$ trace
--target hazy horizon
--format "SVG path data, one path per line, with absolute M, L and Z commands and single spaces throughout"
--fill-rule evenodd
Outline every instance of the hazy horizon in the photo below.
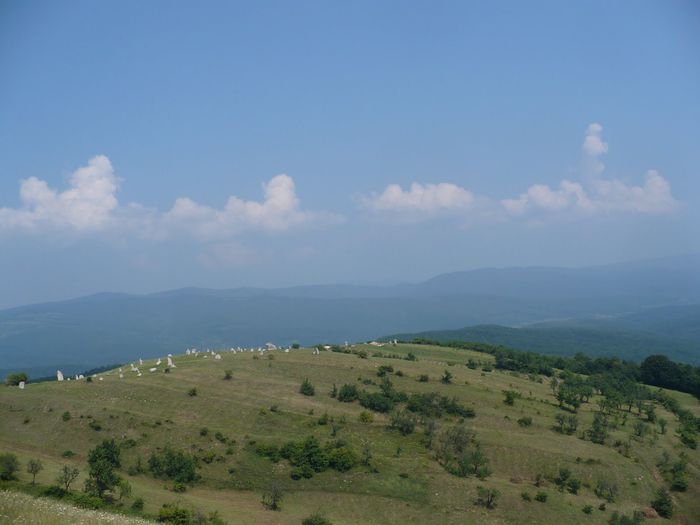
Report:
M 341 6 L 323 3 L 246 5 L 212 2 L 203 10 L 180 4 L 132 6 L 110 2 L 41 2 L 0 3 L 0 66 L 6 74 L 0 90 L 0 308 L 107 291 L 143 293 L 193 286 L 213 288 L 270 287 L 334 283 L 389 284 L 420 281 L 442 273 L 486 267 L 543 266 L 577 267 L 700 252 L 700 148 L 700 70 L 697 66 L 700 10 L 693 2 L 571 5 L 541 1 L 540 6 L 446 3 L 439 6 L 364 2 Z

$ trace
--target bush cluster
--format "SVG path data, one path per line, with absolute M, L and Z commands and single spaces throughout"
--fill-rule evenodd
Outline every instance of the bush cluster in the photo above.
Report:
M 352 469 L 358 462 L 357 456 L 347 443 L 341 440 L 333 441 L 322 446 L 316 437 L 310 436 L 303 440 L 286 442 L 281 448 L 275 445 L 257 445 L 256 454 L 266 457 L 275 462 L 285 459 L 294 467 L 291 472 L 292 479 L 311 478 L 316 472 L 322 472 L 330 468 L 342 472 Z
M 152 453 L 148 461 L 148 467 L 154 477 L 165 478 L 180 484 L 189 484 L 194 483 L 197 479 L 197 459 L 193 456 L 182 451 L 177 451 L 168 447 L 157 453 Z

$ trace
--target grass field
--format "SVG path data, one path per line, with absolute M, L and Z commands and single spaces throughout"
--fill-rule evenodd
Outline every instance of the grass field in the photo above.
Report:
M 675 458 L 683 451 L 689 458 L 690 485 L 685 493 L 672 493 L 676 509 L 672 520 L 654 519 L 658 523 L 700 524 L 700 452 L 682 447 L 674 432 L 678 421 L 659 406 L 657 413 L 669 421 L 669 431 L 633 440 L 629 458 L 609 446 L 598 445 L 578 437 L 591 423 L 595 400 L 579 409 L 579 433 L 565 436 L 552 430 L 557 407 L 547 379 L 494 370 L 486 372 L 465 367 L 468 358 L 490 364 L 490 355 L 449 348 L 401 344 L 380 349 L 398 355 L 416 354 L 416 361 L 352 355 L 327 351 L 314 356 L 309 349 L 259 354 L 222 352 L 222 359 L 178 355 L 171 373 L 147 372 L 155 361 L 144 362 L 142 378 L 125 368 L 122 380 L 115 369 L 92 381 L 31 383 L 24 389 L 0 387 L 0 452 L 14 452 L 24 464 L 29 458 L 39 458 L 46 468 L 37 475 L 37 483 L 51 485 L 62 465 L 76 466 L 82 473 L 75 486 L 80 488 L 85 478 L 87 452 L 103 439 L 134 440 L 135 446 L 124 448 L 121 474 L 133 486 L 133 496 L 145 499 L 145 512 L 155 515 L 164 503 L 177 502 L 186 507 L 218 512 L 229 524 L 295 524 L 319 509 L 335 524 L 477 524 L 605 524 L 614 510 L 627 513 L 648 508 L 657 488 L 665 485 L 655 465 L 665 449 Z M 362 380 L 380 381 L 375 372 L 380 365 L 391 365 L 404 376 L 390 375 L 397 390 L 408 392 L 439 392 L 475 409 L 476 417 L 465 422 L 474 431 L 488 458 L 492 473 L 486 480 L 451 476 L 422 444 L 420 431 L 405 437 L 387 427 L 388 416 L 375 413 L 371 424 L 358 421 L 363 409 L 358 403 L 341 403 L 328 395 L 334 385 L 349 383 L 371 390 Z M 331 440 L 332 426 L 316 423 L 325 412 L 340 423 L 337 435 L 359 452 L 368 441 L 376 473 L 360 465 L 345 473 L 329 470 L 298 481 L 291 479 L 287 461 L 275 463 L 256 454 L 250 442 L 279 444 L 314 434 L 322 443 Z M 214 459 L 211 463 L 200 462 L 201 481 L 183 493 L 173 493 L 168 482 L 144 474 L 129 476 L 126 471 L 140 458 L 145 463 L 151 452 L 167 445 Z M 539 489 L 532 484 L 538 472 L 553 477 L 565 466 L 584 483 L 578 495 L 558 491 L 551 482 Z M 602 478 L 617 482 L 620 496 L 602 512 L 592 487 Z M 280 512 L 265 510 L 260 496 L 273 480 L 281 484 L 285 494 Z M 0 518 L 10 523 L 32 523 L 15 519 L 22 504 L 8 502 L 8 492 L 0 492 Z M 494 510 L 475 505 L 477 486 L 495 488 L 501 493 Z M 520 494 L 525 491 L 533 495 L 541 489 L 549 494 L 546 503 L 524 501 Z M 612 432 L 611 440 L 627 440 L 632 430 L 632 421 Z M 298 388 L 305 377 L 315 386 L 315 396 L 301 396 Z M 502 390 L 514 390 L 522 394 L 512 407 L 504 404 Z M 698 412 L 699 404 L 691 396 L 673 393 L 687 408 Z M 438 380 L 447 368 L 454 375 L 451 385 Z M 516 421 L 525 415 L 533 418 L 532 426 L 523 428 Z M 236 442 L 233 447 L 215 438 L 216 431 Z M 64 520 L 45 523 L 82 523 L 67 516 Z M 223 380 L 226 368 L 234 371 L 232 380 Z M 441 426 L 457 422 L 455 417 L 441 419 Z M 356 350 L 376 351 L 374 347 L 357 345 Z M 20 480 L 26 482 L 32 478 L 22 469 Z M 429 382 L 418 382 L 420 374 L 429 374 Z M 595 509 L 589 515 L 581 511 L 586 504 Z M 61 415 L 68 410 L 71 416 L 66 422 Z M 196 387 L 197 396 L 186 394 Z

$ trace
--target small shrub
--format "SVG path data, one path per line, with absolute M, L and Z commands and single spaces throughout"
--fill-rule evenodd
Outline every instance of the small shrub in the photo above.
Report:
M 532 417 L 526 416 L 517 420 L 517 423 L 522 427 L 528 427 L 532 425 Z
M 414 417 L 404 410 L 398 410 L 391 414 L 390 423 L 390 427 L 399 431 L 404 436 L 411 434 L 415 430 L 416 421 Z
M 519 393 L 515 391 L 511 390 L 504 390 L 503 393 L 505 397 L 503 402 L 509 406 L 513 406 L 516 399 L 516 398 L 520 397 Z
M 158 453 L 152 453 L 148 461 L 148 467 L 154 477 L 166 478 L 183 484 L 192 483 L 197 479 L 196 469 L 197 467 L 196 457 L 181 451 L 176 451 L 170 448 L 166 448 Z
M 548 495 L 547 493 L 543 491 L 538 491 L 535 496 L 535 500 L 543 503 L 547 501 Z
M 11 453 L 0 454 L 0 480 L 9 481 L 16 479 L 16 475 L 19 470 L 19 463 L 18 459 L 16 455 Z
M 11 373 L 6 376 L 6 381 L 5 381 L 8 386 L 17 386 L 21 382 L 28 382 L 28 375 L 23 372 L 18 372 L 16 373 Z
M 441 378 L 441 382 L 444 384 L 451 384 L 452 382 L 453 377 L 452 373 L 448 370 L 445 370 Z
M 326 518 L 325 518 L 323 514 L 317 512 L 302 520 L 302 525 L 332 525 L 332 522 Z
M 665 518 L 670 518 L 673 514 L 673 502 L 667 490 L 660 488 L 656 493 L 656 497 L 651 503 L 652 508 L 657 511 L 659 515 Z
M 308 378 L 305 378 L 302 383 L 299 390 L 300 393 L 306 396 L 313 396 L 315 393 L 315 389 L 311 382 L 310 382 Z
M 345 384 L 341 386 L 338 392 L 337 399 L 342 402 L 352 402 L 358 399 L 359 393 L 355 385 Z
M 84 493 L 77 493 L 72 496 L 72 500 L 75 505 L 81 508 L 93 510 L 96 510 L 104 507 L 104 502 L 101 498 L 97 496 Z
M 134 511 L 139 512 L 143 510 L 145 502 L 143 498 L 139 497 L 134 500 L 130 508 Z
M 186 492 L 187 488 L 187 486 L 183 483 L 179 482 L 175 482 L 172 487 L 172 491 L 178 493 L 182 493 Z
M 350 448 L 343 446 L 333 449 L 328 456 L 329 466 L 340 472 L 345 472 L 353 468 L 358 462 L 357 458 Z
M 233 376 L 233 371 L 229 369 L 226 369 L 224 373 L 224 380 L 231 380 Z
M 529 502 L 533 499 L 532 498 L 529 492 L 525 491 L 526 492 L 522 492 L 521 495 L 522 500 Z
M 488 509 L 493 509 L 496 505 L 496 501 L 500 494 L 499 490 L 487 488 L 479 486 L 477 489 L 477 504 L 485 507 Z
M 63 421 L 68 421 L 71 419 L 71 415 L 69 411 L 65 411 L 61 416 Z
M 394 407 L 393 399 L 382 393 L 370 393 L 364 392 L 359 396 L 360 404 L 364 407 L 374 411 L 383 413 L 388 412 Z
M 384 377 L 388 374 L 393 373 L 394 371 L 393 367 L 389 365 L 380 365 L 377 371 L 377 376 L 380 377 Z
M 169 504 L 165 503 L 159 511 L 158 517 L 158 521 L 169 523 L 173 525 L 191 525 L 193 522 L 193 515 L 191 511 L 187 509 L 179 507 L 177 504 Z
M 187 394 L 188 396 L 193 397 L 197 396 L 198 392 L 196 387 L 195 387 L 188 389 Z
M 617 485 L 606 480 L 599 480 L 596 485 L 594 492 L 597 497 L 604 499 L 609 503 L 614 502 L 618 494 L 618 489 Z
M 366 411 L 362 411 L 359 415 L 358 419 L 359 419 L 360 422 L 365 423 L 369 423 L 373 422 L 374 418 L 374 417 L 371 412 Z
M 580 480 L 575 478 L 572 478 L 567 481 L 566 485 L 566 489 L 572 494 L 577 494 L 580 489 L 581 485 L 581 481 Z
M 283 492 L 281 486 L 275 483 L 273 483 L 263 494 L 262 499 L 262 503 L 268 510 L 272 510 L 276 511 L 281 509 L 281 502 L 283 498 Z
M 586 514 L 591 514 L 593 510 L 593 509 L 592 505 L 585 505 L 582 509 L 582 511 Z
M 421 382 L 428 382 L 429 380 L 429 376 L 426 374 L 421 374 L 420 376 L 419 374 L 418 381 Z

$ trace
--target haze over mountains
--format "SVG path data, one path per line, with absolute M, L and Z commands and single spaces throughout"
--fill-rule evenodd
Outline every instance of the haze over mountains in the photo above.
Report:
M 476 325 L 501 325 L 475 328 L 445 335 L 552 353 L 571 354 L 582 350 L 594 355 L 617 354 L 629 359 L 640 359 L 651 353 L 666 353 L 679 361 L 698 362 L 700 349 L 700 255 L 686 256 L 586 268 L 513 268 L 473 270 L 440 275 L 420 283 L 388 286 L 320 285 L 274 289 L 240 288 L 225 290 L 189 288 L 144 295 L 105 293 L 69 300 L 0 310 L 0 360 L 3 369 L 31 369 L 35 377 L 59 367 L 70 371 L 111 363 L 156 356 L 190 347 L 260 346 L 269 340 L 277 344 L 362 341 L 390 334 L 443 330 Z M 510 329 L 532 324 L 522 331 Z

